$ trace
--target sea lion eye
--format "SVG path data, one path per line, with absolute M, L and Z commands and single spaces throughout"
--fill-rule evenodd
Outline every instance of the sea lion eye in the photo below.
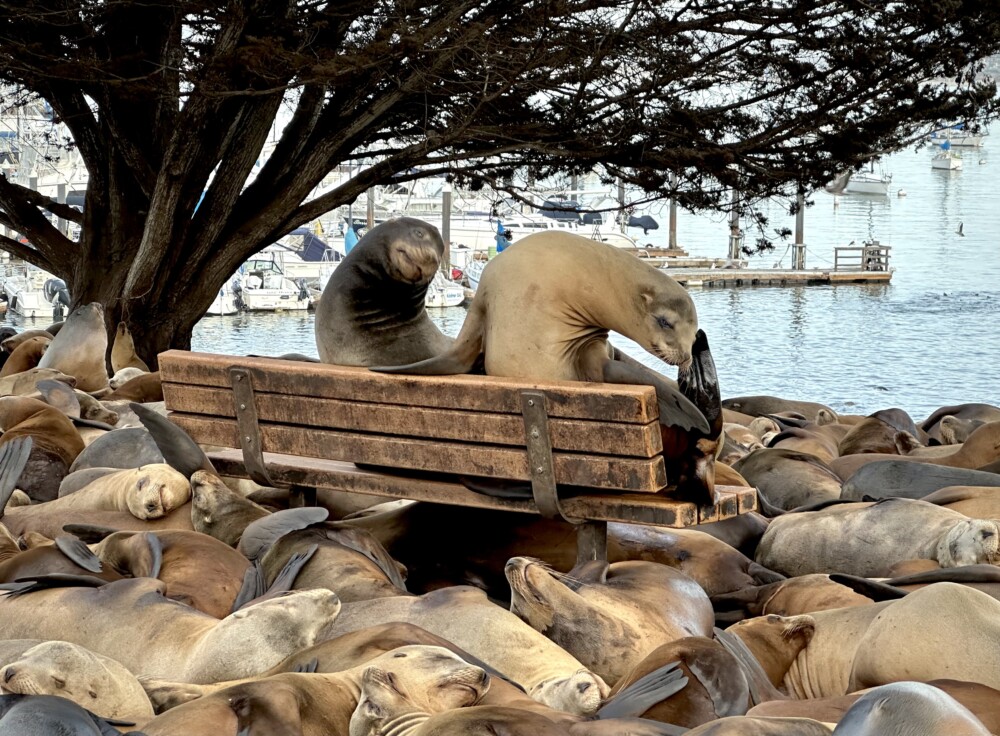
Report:
M 53 681 L 56 687 L 62 689 L 65 687 L 65 680 L 53 677 Z
M 656 319 L 658 326 L 662 329 L 672 329 L 672 324 L 665 317 L 659 316 Z

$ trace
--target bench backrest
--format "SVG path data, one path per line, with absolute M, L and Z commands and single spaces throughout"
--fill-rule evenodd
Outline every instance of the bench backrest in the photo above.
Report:
M 615 491 L 656 492 L 667 486 L 655 393 L 651 387 L 573 382 L 528 383 L 488 376 L 416 376 L 380 374 L 361 368 L 172 350 L 159 355 L 165 402 L 171 418 L 201 444 L 240 448 L 232 369 L 245 369 L 252 383 L 263 451 L 419 471 L 530 481 L 522 405 L 523 391 L 543 392 L 553 453 L 555 483 Z

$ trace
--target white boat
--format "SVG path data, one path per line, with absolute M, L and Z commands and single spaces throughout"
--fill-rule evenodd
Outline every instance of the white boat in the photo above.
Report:
M 222 316 L 235 314 L 239 311 L 236 305 L 235 296 L 232 285 L 226 282 L 220 290 L 218 294 L 206 312 L 207 315 Z
M 442 308 L 460 306 L 466 298 L 464 287 L 446 278 L 442 272 L 438 272 L 429 286 L 425 300 L 425 307 L 430 308 Z
M 258 254 L 246 262 L 230 283 L 233 290 L 235 306 L 240 310 L 251 311 L 274 311 L 307 310 L 311 303 L 309 291 L 302 279 L 295 281 L 285 275 L 273 253 L 265 252 Z
M 0 289 L 7 302 L 8 310 L 23 317 L 36 318 L 57 319 L 64 315 L 69 305 L 69 296 L 64 282 L 51 274 L 31 264 L 13 260 L 4 264 L 0 273 Z
M 933 169 L 950 170 L 961 170 L 963 166 L 962 157 L 958 154 L 954 153 L 949 150 L 943 150 L 932 158 L 931 165 Z
M 946 142 L 952 146 L 973 147 L 981 147 L 984 142 L 985 134 L 979 134 L 975 135 L 966 133 L 961 127 L 954 127 L 936 131 L 930 135 L 929 140 L 932 144 L 938 145 L 942 145 Z
M 474 291 L 478 290 L 479 283 L 483 270 L 489 261 L 474 259 L 467 263 L 464 273 L 468 281 L 470 288 Z
M 845 193 L 887 196 L 892 179 L 892 174 L 877 173 L 873 170 L 866 172 L 859 172 L 852 174 L 844 190 Z

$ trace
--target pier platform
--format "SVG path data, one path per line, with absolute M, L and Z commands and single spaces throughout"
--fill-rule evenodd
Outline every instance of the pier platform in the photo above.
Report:
M 734 269 L 674 268 L 666 269 L 670 276 L 680 283 L 690 287 L 696 286 L 709 287 L 773 286 L 826 285 L 854 283 L 890 283 L 893 270 L 880 271 L 817 269 L 796 270 L 792 269 Z

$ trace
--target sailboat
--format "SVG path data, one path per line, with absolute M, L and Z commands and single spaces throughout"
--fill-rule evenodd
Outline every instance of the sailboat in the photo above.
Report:
M 868 172 L 858 172 L 851 175 L 844 189 L 844 193 L 887 196 L 892 179 L 892 173 L 887 174 L 880 169 L 877 173 L 873 161 Z

